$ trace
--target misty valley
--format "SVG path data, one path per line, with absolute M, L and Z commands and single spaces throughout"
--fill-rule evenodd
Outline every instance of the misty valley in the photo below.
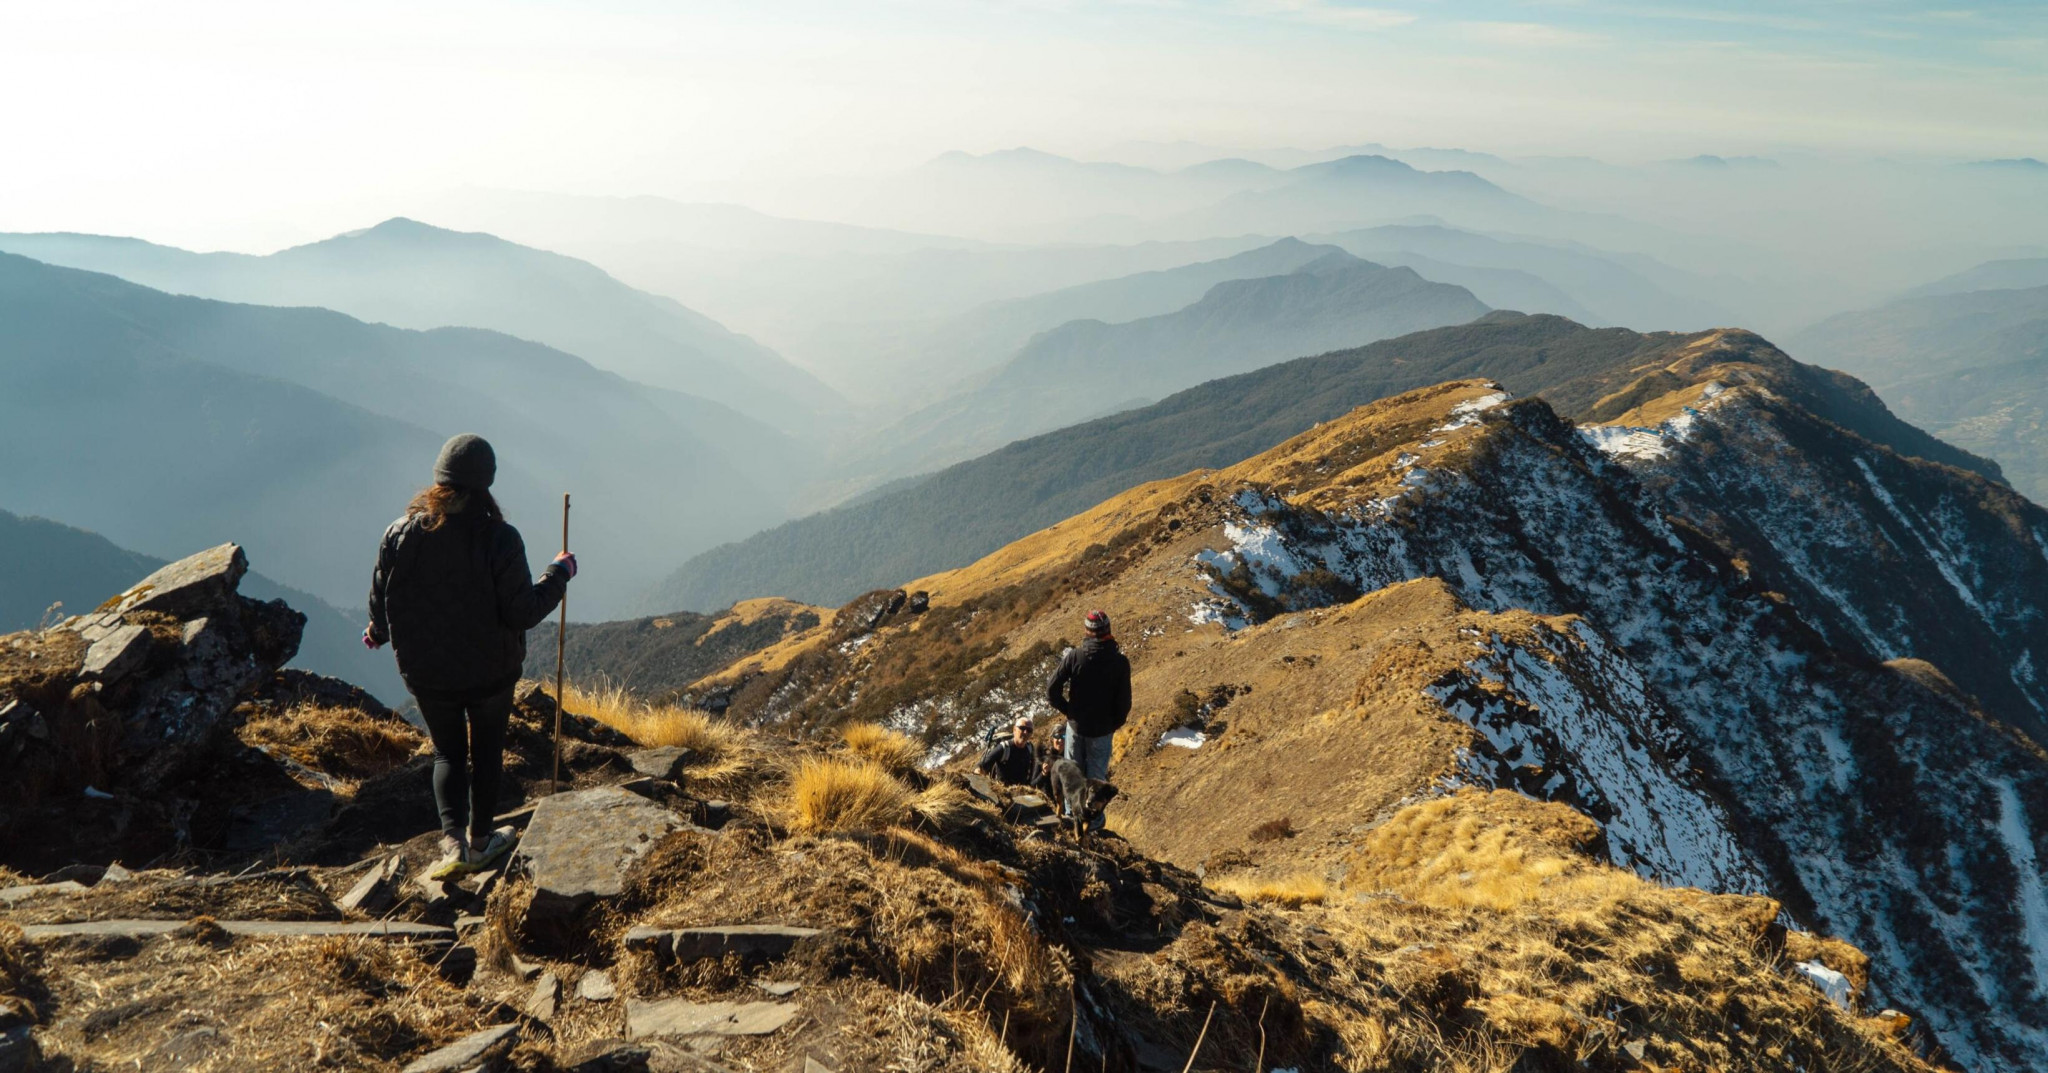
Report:
M 160 187 L 106 162 L 96 96 L 29 130 L 0 200 L 0 1070 L 760 1071 L 2048 1071 L 2048 163 L 2048 23 L 2025 9 L 1758 10 L 1414 12 L 1312 3 L 873 11 L 376 10 L 354 28 L 198 4 L 187 26 L 148 13 L 96 43 L 73 12 L 39 14 L 0 58 L 49 76 L 59 55 L 146 100 L 145 30 L 211 60 L 222 109 L 114 125 L 165 169 Z

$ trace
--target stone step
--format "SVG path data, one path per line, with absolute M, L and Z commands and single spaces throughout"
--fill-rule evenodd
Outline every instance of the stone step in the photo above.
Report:
M 518 1025 L 508 1024 L 487 1028 L 427 1054 L 404 1067 L 402 1073 L 458 1073 L 476 1068 L 510 1050 L 516 1040 L 519 1030 Z
M 396 939 L 453 942 L 456 936 L 454 929 L 442 926 L 396 921 L 245 921 L 223 920 L 215 922 L 230 935 L 257 938 L 285 938 L 341 936 L 366 936 Z M 67 923 L 22 925 L 25 938 L 36 940 L 76 937 L 121 937 L 143 939 L 165 934 L 187 926 L 186 920 L 155 920 L 118 919 Z
M 653 1036 L 724 1036 L 767 1035 L 787 1025 L 800 1012 L 796 1004 L 772 1002 L 721 1002 L 699 1003 L 680 998 L 652 1001 L 629 999 L 627 1005 L 627 1035 L 630 1040 Z
M 721 958 L 728 953 L 736 953 L 747 959 L 764 960 L 778 958 L 787 954 L 797 942 L 823 934 L 820 929 L 793 926 L 753 924 L 666 929 L 637 925 L 626 932 L 625 943 L 629 949 L 652 951 L 658 958 L 686 964 L 701 960 Z

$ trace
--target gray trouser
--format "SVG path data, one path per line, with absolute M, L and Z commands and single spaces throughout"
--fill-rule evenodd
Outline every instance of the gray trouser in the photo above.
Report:
M 1113 734 L 1093 737 L 1080 735 L 1072 722 L 1068 722 L 1065 731 L 1065 742 L 1066 756 L 1081 766 L 1084 775 L 1089 778 L 1108 781 L 1113 739 Z

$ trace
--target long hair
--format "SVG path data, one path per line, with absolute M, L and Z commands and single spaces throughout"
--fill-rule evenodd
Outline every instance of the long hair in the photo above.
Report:
M 406 510 L 407 517 L 423 517 L 422 528 L 429 531 L 438 529 L 450 515 L 478 513 L 484 521 L 500 521 L 503 517 L 499 507 L 487 490 L 462 488 L 452 485 L 438 483 L 421 490 L 412 500 Z

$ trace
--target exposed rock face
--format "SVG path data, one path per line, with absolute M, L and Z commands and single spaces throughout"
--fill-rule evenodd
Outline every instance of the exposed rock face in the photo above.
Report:
M 80 795 L 88 787 L 117 801 L 141 799 L 146 809 L 167 810 L 177 827 L 177 784 L 198 774 L 189 770 L 214 744 L 217 729 L 234 706 L 295 654 L 306 619 L 279 601 L 259 602 L 235 591 L 249 564 L 239 546 L 226 544 L 168 565 L 94 611 L 41 632 L 16 634 L 0 640 L 0 702 L 8 713 L 0 743 L 0 831 L 21 820 L 21 810 L 42 799 Z M 228 772 L 206 771 L 205 778 L 220 779 Z
M 1278 486 L 1242 490 L 1231 550 L 1261 587 L 1275 590 L 1315 564 L 1365 591 L 1411 578 L 1437 576 L 1473 607 L 1577 614 L 1625 672 L 1603 680 L 1642 692 L 1635 709 L 1678 731 L 1654 777 L 1681 784 L 1699 764 L 1727 806 L 1745 850 L 1769 873 L 1769 890 L 1809 923 L 1853 939 L 1875 958 L 1879 1000 L 1914 1006 L 1964 1061 L 2047 1053 L 2047 993 L 2048 937 L 2030 916 L 2047 911 L 2032 864 L 2048 830 L 2048 768 L 2034 742 L 1887 668 L 1850 635 L 1831 648 L 1801 613 L 1806 604 L 1773 601 L 1731 558 L 1665 517 L 1675 507 L 1629 479 L 1539 402 L 1488 411 L 1463 466 L 1436 466 L 1424 455 L 1406 469 L 1421 475 L 1402 496 L 1361 502 L 1329 487 L 1282 497 Z M 1543 710 L 1542 726 L 1559 729 L 1585 717 L 1587 690 L 1545 691 L 1545 654 L 1490 651 L 1471 662 L 1473 681 L 1505 683 L 1520 697 L 1499 702 Z M 1655 825 L 1649 797 L 1586 763 L 1565 765 L 1613 806 L 1589 810 L 1616 828 Z M 1740 394 L 1691 416 L 1696 422 L 1749 424 L 1773 400 Z M 1915 629 L 1964 646 L 1970 633 L 1996 640 L 1995 616 L 1945 623 L 1929 613 Z M 2041 616 L 2048 583 L 2002 592 L 2008 620 Z M 1878 540 L 1876 555 L 1897 552 L 1938 578 L 1946 565 L 1927 544 Z M 1982 555 L 2014 564 L 2036 538 L 2024 527 Z M 1814 602 L 1821 622 L 1856 616 L 1858 600 Z M 1911 468 L 1896 455 L 1865 441 L 1857 451 L 1894 471 Z M 1225 592 L 1224 618 L 1254 619 L 1256 610 Z M 1982 496 L 1999 494 L 1988 482 L 1943 470 L 1941 480 L 1974 483 Z M 1722 456 L 1720 467 L 1761 465 L 1763 460 Z M 1858 521 L 1878 529 L 1882 508 Z
M 700 684 L 747 723 L 810 726 L 867 718 L 927 736 L 943 758 L 1016 713 L 1040 711 L 1043 675 L 1090 605 L 1110 608 L 1136 668 L 1134 720 L 1120 736 L 1115 766 L 1138 842 L 1190 868 L 1207 852 L 1180 834 L 1196 823 L 1209 841 L 1243 838 L 1208 818 L 1254 801 L 1312 831 L 1288 852 L 1340 858 L 1345 839 L 1403 801 L 1448 785 L 1501 786 L 1572 805 L 1601 820 L 1606 854 L 1648 875 L 1725 892 L 1768 891 L 1801 924 L 1844 936 L 1872 955 L 1870 1002 L 1907 1008 L 1966 1066 L 2037 1068 L 2048 1039 L 2048 902 L 2038 862 L 2048 859 L 2048 756 L 2022 728 L 2038 727 L 2048 618 L 2048 514 L 1985 476 L 1910 456 L 1927 445 L 1849 381 L 1796 365 L 1752 335 L 1719 331 L 1681 340 L 1607 386 L 1590 411 L 1615 424 L 1576 428 L 1539 400 L 1515 400 L 1493 383 L 1468 382 L 1408 393 L 1326 424 L 1240 466 L 1144 486 L 961 570 L 918 581 L 932 601 L 921 617 L 877 620 L 857 645 L 836 634 Z M 873 595 L 841 612 L 865 626 Z

